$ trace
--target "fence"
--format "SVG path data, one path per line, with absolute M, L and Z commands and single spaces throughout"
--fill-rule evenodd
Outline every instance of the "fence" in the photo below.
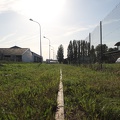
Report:
M 115 43 L 118 43 L 116 42 L 120 41 L 120 4 L 114 9 L 113 10 L 113 11 L 101 21 L 102 23 L 102 40 L 103 44 L 106 44 L 111 47 L 114 47 Z M 91 34 L 91 44 L 96 46 L 96 45 L 100 44 L 100 24 L 98 24 L 98 25 L 93 31 Z M 89 36 L 87 36 L 85 40 L 87 41 L 89 40 Z
M 102 47 L 102 45 L 105 44 L 109 47 L 107 48 L 112 48 L 116 47 L 114 45 L 118 42 L 120 42 L 120 4 L 119 4 L 109 13 L 111 14 L 109 14 L 101 21 L 100 22 L 94 30 L 90 33 L 89 34 L 86 38 L 85 41 L 89 41 L 90 43 L 90 45 L 94 45 L 96 47 L 99 43 Z M 102 48 L 101 49 L 101 61 L 102 59 L 102 54 L 103 56 Z M 120 58 L 120 51 L 118 54 Z

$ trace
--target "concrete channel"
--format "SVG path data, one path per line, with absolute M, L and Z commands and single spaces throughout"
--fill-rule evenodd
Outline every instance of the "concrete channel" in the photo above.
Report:
M 64 120 L 64 100 L 63 89 L 62 76 L 62 71 L 60 68 L 60 79 L 59 88 L 57 100 L 57 109 L 55 117 L 55 120 Z

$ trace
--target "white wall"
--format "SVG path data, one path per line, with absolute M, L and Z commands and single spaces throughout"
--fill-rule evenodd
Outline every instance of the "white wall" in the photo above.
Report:
M 29 48 L 22 56 L 22 61 L 25 62 L 33 62 L 33 56 Z
M 120 46 L 118 46 L 118 50 L 120 50 Z

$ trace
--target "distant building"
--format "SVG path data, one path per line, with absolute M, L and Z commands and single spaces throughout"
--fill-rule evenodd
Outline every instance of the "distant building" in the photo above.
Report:
M 0 60 L 10 61 L 25 62 L 42 62 L 42 56 L 39 55 L 33 52 L 28 48 L 21 48 L 17 46 L 14 46 L 10 48 L 0 48 Z
M 117 46 L 118 50 L 120 50 L 120 42 L 118 42 L 114 45 Z
M 58 60 L 48 59 L 46 59 L 46 63 L 50 64 L 54 64 L 58 63 Z
M 115 63 L 115 62 L 120 56 L 120 42 L 118 42 L 114 45 L 115 47 L 116 45 L 118 50 L 107 52 L 103 54 L 109 59 L 107 61 L 110 63 Z

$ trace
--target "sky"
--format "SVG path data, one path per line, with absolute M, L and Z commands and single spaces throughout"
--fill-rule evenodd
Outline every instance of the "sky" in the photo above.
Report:
M 84 40 L 88 35 L 88 34 L 92 32 L 102 19 L 103 20 L 120 2 L 120 0 L 0 0 L 0 48 L 9 48 L 16 45 L 17 46 L 24 48 L 30 48 L 30 50 L 38 54 L 40 54 L 40 34 L 41 32 L 41 37 L 42 55 L 44 60 L 48 59 L 49 57 L 49 40 L 50 42 L 51 48 L 50 53 L 50 57 L 51 59 L 55 59 L 57 54 L 58 47 L 62 44 L 64 48 L 64 56 L 66 59 L 67 55 L 67 48 L 69 44 L 70 40 Z M 35 22 L 29 20 L 30 18 L 34 20 Z M 37 22 L 41 25 L 39 26 L 36 22 Z M 44 35 L 47 38 L 43 38 Z M 41 31 L 40 33 L 40 29 L 41 27 Z

